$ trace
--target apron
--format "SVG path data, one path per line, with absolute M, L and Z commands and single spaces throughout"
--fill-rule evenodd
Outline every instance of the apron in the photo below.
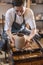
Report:
M 13 21 L 11 32 L 14 33 L 22 33 L 27 35 L 31 33 L 30 32 L 26 30 L 25 26 L 25 22 L 24 15 L 23 16 L 23 23 L 21 25 L 17 23 L 16 22 L 16 15 L 15 13 L 14 23 Z

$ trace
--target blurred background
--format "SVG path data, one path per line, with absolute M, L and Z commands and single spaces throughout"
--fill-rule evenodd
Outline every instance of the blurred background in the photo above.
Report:
M 39 30 L 40 34 L 42 34 L 43 36 L 43 0 L 25 0 L 24 6 L 32 9 L 34 13 L 35 19 L 37 30 Z M 11 4 L 13 0 L 0 0 L 0 37 L 3 32 L 4 22 L 4 18 L 5 14 L 8 9 L 12 8 L 12 4 Z M 33 64 L 29 63 L 30 64 L 27 63 L 26 65 L 43 65 L 43 60 L 41 61 L 36 62 L 38 61 L 34 62 L 31 63 Z M 5 59 L 5 52 L 1 52 L 4 54 L 2 55 L 0 55 L 0 58 L 3 58 L 4 57 Z M 2 62 L 2 64 L 0 63 L 0 64 L 1 65 L 10 65 L 8 64 L 4 64 L 1 60 L 0 61 L 1 62 Z M 42 42 L 43 44 L 43 39 L 41 39 L 41 44 Z M 24 65 L 26 64 L 22 64 L 20 65 Z M 43 46 L 43 45 L 42 43 L 42 48 Z M 4 16 L 3 17 L 3 15 L 4 15 Z M 33 46 L 34 46 L 34 45 L 33 44 Z M 35 54 L 35 56 L 36 56 L 36 55 Z M 2 59 L 2 60 L 3 60 L 4 59 Z M 19 64 L 18 63 L 18 65 L 19 65 Z

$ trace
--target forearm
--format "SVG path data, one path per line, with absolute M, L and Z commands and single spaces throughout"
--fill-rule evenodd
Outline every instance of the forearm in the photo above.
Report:
M 29 42 L 35 35 L 36 33 L 36 29 L 33 29 L 30 33 L 30 34 L 28 37 Z
M 8 31 L 7 29 L 6 33 L 8 36 L 8 38 L 10 42 L 10 46 L 13 47 L 14 47 L 14 40 L 15 40 L 14 36 L 9 29 Z

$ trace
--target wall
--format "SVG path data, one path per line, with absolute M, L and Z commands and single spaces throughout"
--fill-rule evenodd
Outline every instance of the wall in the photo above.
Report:
M 0 0 L 2 2 L 12 2 L 12 0 Z
M 12 5 L 11 4 L 1 3 L 0 4 L 0 20 L 2 18 L 2 14 L 5 14 L 8 9 L 12 7 Z M 27 7 L 30 7 L 30 0 L 27 1 Z M 24 5 L 25 7 L 26 5 L 26 4 Z M 2 0 L 2 1 L 3 1 L 4 0 Z M 13 0 L 11 0 L 11 1 L 12 1 Z
M 10 4 L 0 3 L 0 34 L 2 34 L 2 28 L 3 30 L 2 26 L 3 27 L 1 23 L 2 22 L 1 18 L 2 20 L 2 14 L 5 14 L 8 9 L 12 7 L 12 5 Z
M 27 6 L 29 9 L 30 5 L 30 0 L 27 0 Z
M 2 14 L 5 14 L 8 9 L 12 7 L 12 5 L 11 4 L 1 3 L 0 4 L 0 19 L 2 19 Z
M 37 13 L 43 13 L 43 4 L 34 4 L 30 6 L 32 10 L 33 10 L 35 15 L 37 15 Z
M 37 14 L 43 13 L 43 4 L 33 4 L 30 6 L 33 11 L 35 15 L 36 18 Z M 43 21 L 40 21 L 36 22 L 36 24 L 37 28 L 41 30 L 42 28 L 43 30 Z

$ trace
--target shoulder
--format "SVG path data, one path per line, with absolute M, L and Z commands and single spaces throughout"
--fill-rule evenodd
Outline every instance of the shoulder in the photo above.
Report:
M 25 15 L 33 15 L 34 14 L 32 9 L 30 8 L 26 8 Z
M 26 8 L 26 11 L 29 13 L 33 13 L 33 10 L 30 8 Z
M 15 11 L 14 8 L 9 8 L 11 9 L 8 9 L 5 15 L 10 15 Z

